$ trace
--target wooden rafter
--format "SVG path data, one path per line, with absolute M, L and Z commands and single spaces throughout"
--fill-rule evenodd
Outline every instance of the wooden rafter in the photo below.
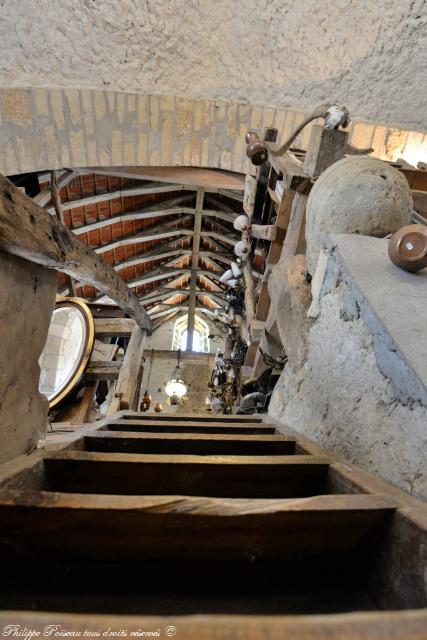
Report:
M 192 256 L 189 301 L 189 310 L 187 324 L 187 337 L 186 350 L 191 352 L 192 348 L 195 318 L 196 298 L 196 293 L 197 271 L 199 264 L 200 241 L 203 215 L 202 213 L 203 207 L 204 191 L 200 188 L 197 192 L 193 237 Z
M 94 286 L 105 295 L 109 296 L 122 308 L 135 319 L 141 328 L 151 331 L 151 323 L 148 316 L 136 297 L 110 265 L 89 248 L 81 243 L 73 233 L 19 190 L 6 178 L 0 175 L 0 248 L 9 253 L 50 268 L 62 271 L 81 282 Z
M 145 186 L 138 186 L 124 187 L 118 190 L 105 192 L 67 201 L 63 203 L 64 210 L 70 210 L 107 201 L 125 197 L 165 193 L 186 190 L 184 185 L 167 185 L 155 183 L 151 183 Z M 192 197 L 192 194 L 185 196 L 186 198 Z
M 154 180 L 158 182 L 178 183 L 186 186 L 201 187 L 206 191 L 229 196 L 229 190 L 236 194 L 244 191 L 244 176 L 239 174 L 228 171 L 220 171 L 213 169 L 208 169 L 192 167 L 134 167 L 130 166 L 116 167 L 110 167 L 100 166 L 81 169 L 82 173 L 99 174 L 133 179 L 148 180 Z

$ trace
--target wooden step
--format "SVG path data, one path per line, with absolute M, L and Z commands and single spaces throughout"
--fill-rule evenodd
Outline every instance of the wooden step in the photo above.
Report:
M 119 453 L 96 453 L 80 451 L 64 451 L 54 454 L 48 454 L 44 459 L 45 474 L 48 488 L 54 491 L 65 492 L 136 495 L 134 494 L 179 494 L 201 496 L 256 498 L 271 498 L 304 497 L 326 492 L 328 463 L 325 459 L 309 455 L 273 456 L 201 456 L 125 454 Z
M 121 415 L 121 419 L 141 420 L 145 421 L 149 420 L 160 421 L 169 421 L 178 422 L 193 421 L 209 423 L 213 422 L 254 424 L 263 422 L 263 418 L 259 416 L 226 415 L 220 414 L 169 414 L 136 412 L 126 411 L 127 412 Z
M 114 430 L 125 431 L 163 433 L 194 433 L 217 434 L 264 435 L 271 435 L 276 433 L 276 428 L 272 425 L 261 424 L 227 423 L 208 423 L 191 421 L 175 423 L 173 420 L 163 421 L 154 421 L 130 420 L 117 419 L 108 422 L 102 429 L 110 431 Z
M 162 637 L 167 637 L 165 630 L 177 640 L 350 640 L 425 640 L 427 625 L 427 609 L 407 611 L 394 611 L 352 612 L 333 615 L 290 616 L 276 615 L 263 616 L 251 615 L 187 615 L 183 616 L 171 615 L 143 616 L 125 615 L 121 616 L 59 613 L 49 613 L 29 611 L 0 612 L 0 623 L 2 628 L 11 623 L 37 631 L 41 637 L 48 625 L 52 625 L 52 617 L 61 628 L 82 637 L 87 633 L 110 632 L 118 637 L 124 629 L 128 632 L 127 637 L 141 637 L 141 630 L 153 633 L 160 631 Z
M 70 493 L 5 490 L 0 493 L 0 543 L 20 548 L 23 536 L 26 542 L 26 553 L 34 554 L 39 559 L 62 555 L 66 563 L 71 558 L 93 562 L 128 563 L 180 561 L 211 562 L 273 561 L 279 559 L 295 559 L 298 555 L 327 553 L 368 547 L 375 543 L 384 524 L 396 508 L 391 500 L 372 495 L 326 495 L 300 499 L 267 499 L 259 500 L 193 497 L 179 495 L 151 496 L 84 495 Z
M 174 434 L 144 434 L 131 432 L 99 431 L 84 437 L 84 450 L 98 452 L 111 452 L 153 454 L 227 455 L 287 455 L 295 453 L 295 440 L 279 435 L 264 435 Z

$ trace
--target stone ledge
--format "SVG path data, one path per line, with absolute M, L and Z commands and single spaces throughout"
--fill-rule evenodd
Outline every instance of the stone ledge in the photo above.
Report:
M 427 269 L 414 274 L 408 273 L 393 265 L 388 256 L 388 240 L 358 235 L 331 235 L 328 242 L 330 252 L 335 253 L 338 263 L 332 276 L 330 263 L 324 282 L 322 295 L 331 287 L 331 278 L 339 278 L 345 282 L 358 305 L 361 316 L 371 333 L 378 366 L 383 375 L 390 379 L 401 402 L 418 401 L 427 407 Z

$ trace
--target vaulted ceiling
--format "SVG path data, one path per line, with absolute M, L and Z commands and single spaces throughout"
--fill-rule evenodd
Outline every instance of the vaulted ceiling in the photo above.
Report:
M 242 177 L 228 172 L 197 169 L 171 168 L 148 169 L 100 167 L 88 170 L 64 170 L 55 176 L 59 195 L 59 214 L 66 226 L 114 267 L 133 290 L 157 326 L 191 306 L 201 312 L 210 314 L 224 302 L 226 289 L 219 279 L 234 258 L 233 247 L 239 236 L 233 227 L 233 221 L 242 209 Z M 63 274 L 59 275 L 59 293 L 71 292 L 92 302 L 101 299 L 94 287 L 72 282 Z M 41 174 L 39 178 L 41 192 L 34 199 L 55 215 L 50 189 L 51 174 Z

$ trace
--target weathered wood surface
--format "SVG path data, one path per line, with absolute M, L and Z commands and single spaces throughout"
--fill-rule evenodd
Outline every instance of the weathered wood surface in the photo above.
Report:
M 11 533 L 22 526 L 27 529 L 32 554 L 47 560 L 60 554 L 68 560 L 79 558 L 100 561 L 113 557 L 116 563 L 137 563 L 146 558 L 155 561 L 221 562 L 228 561 L 240 562 L 250 557 L 252 562 L 292 559 L 304 553 L 324 553 L 370 547 L 376 541 L 384 523 L 393 513 L 395 505 L 382 497 L 357 495 L 323 496 L 290 500 L 268 499 L 258 500 L 197 497 L 186 495 L 148 495 L 142 496 L 88 495 L 54 492 L 10 492 L 0 492 L 0 541 L 10 543 Z M 76 528 L 85 532 L 81 537 L 75 535 Z
M 306 206 L 308 197 L 306 194 L 296 193 L 293 201 L 291 214 L 282 250 L 282 257 L 285 258 L 298 253 L 305 253 L 305 226 Z
M 173 637 L 177 640 L 345 640 L 424 640 L 427 636 L 427 608 L 414 611 L 365 612 L 328 615 L 290 616 L 227 615 L 155 616 L 123 616 L 57 613 L 41 613 L 16 611 L 0 612 L 0 622 L 3 626 L 7 624 L 17 624 L 39 630 L 41 634 L 46 626 L 52 624 L 53 616 L 56 623 L 70 631 L 77 631 L 83 635 L 84 631 L 95 632 L 109 630 L 118 633 L 123 629 L 136 632 L 143 630 L 154 632 L 172 628 Z
M 317 177 L 331 165 L 335 162 L 345 157 L 349 133 L 340 130 L 328 129 L 321 125 L 312 125 L 310 133 L 310 138 L 303 166 L 305 171 L 312 177 Z
M 133 317 L 140 327 L 151 331 L 151 322 L 147 314 L 125 282 L 119 277 L 113 268 L 91 249 L 79 241 L 73 233 L 43 209 L 22 193 L 6 178 L 0 174 L 0 248 L 7 252 L 21 257 L 31 262 L 35 262 L 49 268 L 62 271 L 81 283 L 93 285 L 102 293 L 110 297 L 128 314 Z
M 94 360 L 90 361 L 85 371 L 85 378 L 90 381 L 109 380 L 114 380 L 118 378 L 122 365 L 122 361 L 99 361 Z
M 252 498 L 306 497 L 321 492 L 327 478 L 328 462 L 323 458 L 300 455 L 276 456 L 225 456 L 163 455 L 108 453 L 95 453 L 80 451 L 64 451 L 57 454 L 48 454 L 43 461 L 48 475 L 50 488 L 57 491 L 84 493 L 122 494 L 126 495 L 145 494 L 167 495 L 174 494 Z
M 295 441 L 282 436 L 268 435 L 254 435 L 184 434 L 144 434 L 131 432 L 99 431 L 96 434 L 84 436 L 85 451 L 161 454 L 220 455 L 288 455 L 295 453 Z
M 182 413 L 176 414 L 164 414 L 133 412 L 126 411 L 121 414 L 120 418 L 146 421 L 149 420 L 161 421 L 184 422 L 188 421 L 197 422 L 218 422 L 226 424 L 227 423 L 237 423 L 252 424 L 256 423 L 261 424 L 263 423 L 263 418 L 256 415 L 242 416 L 244 415 L 227 415 L 207 413 L 203 414 L 186 414 Z
M 139 371 L 142 361 L 145 338 L 146 338 L 146 331 L 137 326 L 133 330 L 128 344 L 120 371 L 116 386 L 113 400 L 107 412 L 107 416 L 111 415 L 122 409 L 131 409 L 134 405 L 134 399 L 138 390 L 137 387 L 139 376 Z M 115 401 L 118 400 L 118 407 Z
M 272 242 L 268 255 L 268 263 L 275 264 L 279 261 L 282 250 L 284 235 L 288 227 L 293 204 L 293 200 L 296 192 L 293 190 L 285 189 L 284 193 L 280 202 L 275 223 L 280 232 L 278 239 Z
M 264 281 L 261 286 L 261 290 L 258 298 L 256 310 L 256 319 L 260 321 L 265 322 L 268 316 L 270 308 L 271 300 L 268 289 L 268 281 Z
M 150 432 L 157 433 L 194 433 L 217 434 L 231 434 L 266 435 L 273 434 L 277 431 L 274 426 L 259 424 L 247 425 L 240 423 L 214 422 L 210 423 L 206 422 L 188 420 L 175 423 L 171 420 L 167 421 L 161 420 L 157 421 L 153 420 L 142 421 L 138 420 L 131 420 L 115 419 L 109 421 L 107 426 L 103 427 L 109 430 L 116 431 Z
M 267 225 L 269 224 L 263 225 L 259 225 L 255 224 L 251 226 L 251 233 L 252 237 L 263 240 L 271 242 L 276 240 L 278 235 L 279 235 L 279 231 L 275 224 Z
M 85 173 L 93 173 L 145 180 L 154 180 L 158 182 L 164 182 L 177 183 L 190 186 L 202 187 L 206 190 L 214 193 L 218 190 L 244 191 L 244 176 L 228 171 L 219 171 L 210 169 L 194 167 L 134 167 L 130 166 L 118 167 L 100 167 L 93 167 L 85 169 Z
M 95 318 L 94 322 L 95 326 L 95 333 L 96 337 L 129 337 L 136 325 L 134 320 L 131 318 L 110 318 Z

